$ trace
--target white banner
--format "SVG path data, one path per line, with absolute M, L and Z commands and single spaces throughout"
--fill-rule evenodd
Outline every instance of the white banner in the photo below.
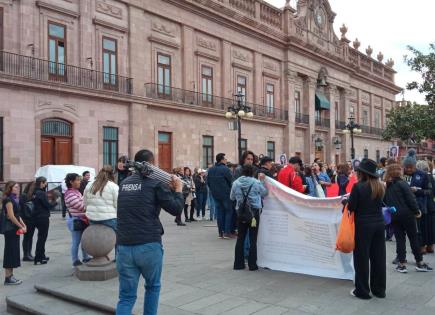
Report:
M 315 198 L 301 194 L 271 179 L 267 179 L 266 184 L 269 190 L 269 194 L 264 201 L 264 207 L 260 220 L 258 240 L 258 266 L 275 270 L 305 274 L 316 276 L 353 280 L 354 274 L 352 259 L 352 254 L 344 254 L 335 250 L 336 237 L 342 213 L 341 198 Z

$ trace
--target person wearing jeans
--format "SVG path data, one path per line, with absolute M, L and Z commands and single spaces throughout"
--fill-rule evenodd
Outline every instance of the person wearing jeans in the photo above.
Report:
M 217 221 L 219 233 L 219 237 L 224 239 L 231 238 L 236 238 L 230 234 L 233 226 L 233 214 L 234 210 L 232 201 L 229 199 L 225 200 L 215 199 L 215 205 L 217 212 Z
M 145 281 L 145 294 L 143 310 L 143 315 L 156 315 L 158 311 L 159 297 L 161 284 L 160 280 L 162 271 L 163 257 L 162 237 L 163 233 L 163 228 L 159 218 L 160 212 L 162 208 L 173 216 L 180 215 L 184 207 L 184 198 L 182 192 L 182 181 L 174 175 L 169 186 L 158 180 L 149 178 L 146 174 L 136 172 L 121 183 L 119 189 L 117 209 L 117 238 L 118 250 L 116 263 L 119 276 L 119 299 L 116 311 L 116 315 L 130 315 L 137 298 L 137 287 L 141 274 Z M 141 150 L 135 154 L 135 162 L 147 162 L 154 165 L 154 154 L 148 150 Z
M 65 182 L 68 188 L 65 194 L 65 202 L 68 209 L 68 213 L 67 226 L 71 233 L 72 238 L 71 253 L 72 260 L 74 268 L 82 264 L 78 257 L 78 251 L 83 231 L 74 231 L 74 220 L 85 220 L 85 211 L 83 198 L 81 194 L 78 190 L 80 186 L 81 180 L 79 175 L 75 173 L 70 173 L 66 175 Z M 87 254 L 82 247 L 83 262 L 89 262 L 91 259 Z

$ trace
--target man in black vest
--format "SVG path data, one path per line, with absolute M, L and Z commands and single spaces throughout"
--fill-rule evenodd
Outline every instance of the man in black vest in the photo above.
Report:
M 161 284 L 160 282 L 163 260 L 162 236 L 164 232 L 159 217 L 161 208 L 174 216 L 181 214 L 184 206 L 184 199 L 182 193 L 182 181 L 174 176 L 171 185 L 172 190 L 162 182 L 142 175 L 135 173 L 123 180 L 119 188 L 117 212 L 117 238 L 118 250 L 116 263 L 119 276 L 119 299 L 116 314 L 131 314 L 137 297 L 137 288 L 140 276 L 144 277 L 146 284 L 146 288 L 144 304 L 144 314 L 157 314 Z M 154 154 L 148 150 L 141 150 L 135 154 L 135 162 L 141 162 L 145 161 L 154 164 Z

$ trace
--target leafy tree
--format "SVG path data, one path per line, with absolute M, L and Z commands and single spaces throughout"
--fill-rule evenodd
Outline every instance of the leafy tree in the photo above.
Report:
M 386 140 L 390 140 L 394 138 L 397 138 L 405 142 L 412 142 L 419 143 L 424 139 L 430 138 L 435 140 L 435 111 L 433 106 L 421 105 L 409 102 L 405 105 L 394 107 L 387 116 L 388 123 L 386 129 L 384 130 L 383 137 Z
M 405 56 L 405 61 L 410 68 L 414 71 L 420 73 L 423 82 L 421 83 L 414 81 L 407 84 L 407 90 L 418 90 L 420 93 L 425 94 L 425 98 L 429 105 L 435 106 L 435 43 L 431 43 L 429 46 L 429 53 L 425 54 L 411 46 L 408 46 L 408 50 L 412 53 L 412 56 Z

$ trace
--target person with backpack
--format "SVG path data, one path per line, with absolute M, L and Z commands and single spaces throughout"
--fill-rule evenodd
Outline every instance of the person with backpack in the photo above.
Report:
M 423 262 L 423 256 L 420 250 L 417 232 L 417 225 L 416 218 L 421 218 L 421 213 L 415 197 L 407 183 L 401 178 L 402 174 L 402 169 L 399 163 L 387 166 L 384 176 L 386 184 L 386 189 L 384 199 L 384 203 L 389 207 L 396 207 L 396 212 L 392 218 L 396 241 L 397 263 L 396 271 L 403 273 L 407 273 L 406 262 L 406 237 L 407 235 L 414 255 L 416 263 L 416 270 L 422 272 L 432 271 L 432 268 Z
M 346 164 L 341 164 L 338 166 L 338 170 L 336 180 L 339 189 L 338 194 L 339 196 L 343 196 L 347 194 L 347 188 L 349 184 L 349 176 L 351 171 L 350 170 L 349 166 Z
M 254 166 L 247 164 L 242 167 L 241 176 L 233 183 L 230 194 L 230 199 L 236 201 L 236 205 L 238 233 L 235 252 L 234 270 L 238 270 L 245 269 L 244 247 L 245 237 L 249 233 L 250 244 L 249 249 L 248 262 L 249 270 L 253 271 L 258 270 L 257 261 L 257 239 L 260 214 L 262 207 L 262 197 L 267 196 L 267 189 L 264 184 L 265 178 L 264 172 L 258 175 L 259 179 L 254 179 L 255 171 Z
M 57 201 L 49 202 L 47 195 L 46 189 L 48 184 L 46 178 L 41 176 L 41 177 L 36 178 L 35 185 L 35 190 L 32 197 L 33 206 L 34 206 L 32 217 L 35 229 L 39 230 L 38 231 L 38 235 L 35 253 L 34 262 L 35 265 L 39 264 L 46 264 L 50 258 L 45 255 L 45 244 L 48 236 L 49 226 L 50 211 L 57 205 Z M 55 201 L 61 194 L 55 189 L 54 193 Z

